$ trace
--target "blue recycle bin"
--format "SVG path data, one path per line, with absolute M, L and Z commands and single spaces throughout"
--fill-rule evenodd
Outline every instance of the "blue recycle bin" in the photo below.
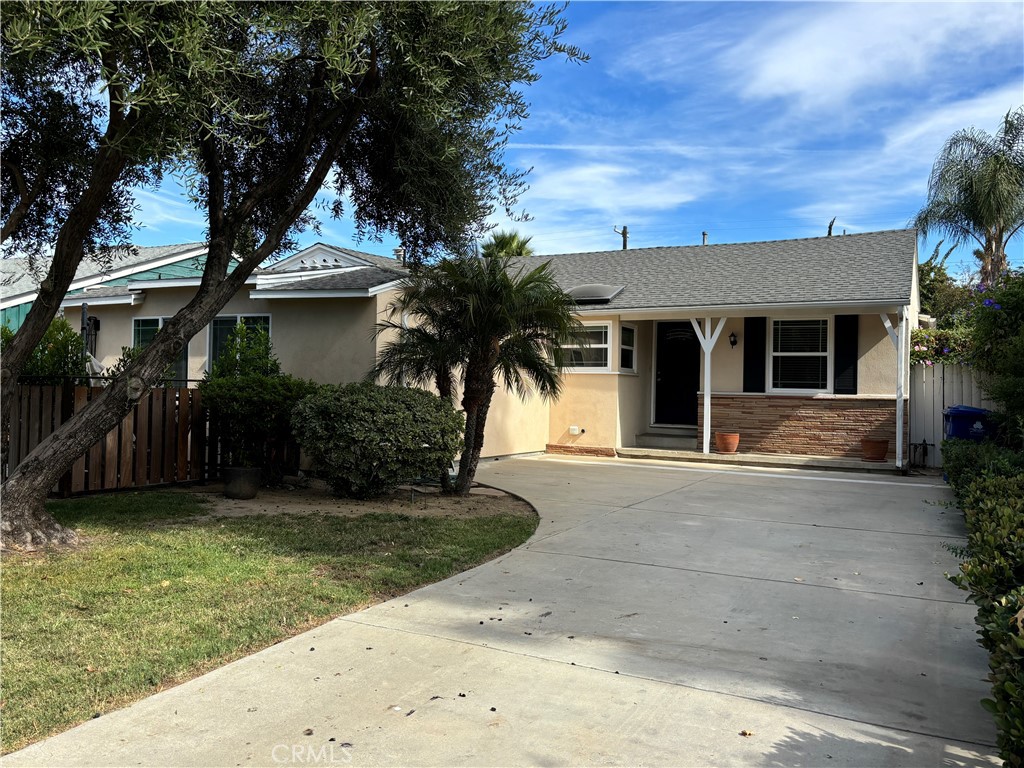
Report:
M 944 430 L 944 437 L 964 439 L 980 442 L 991 434 L 991 425 L 989 419 L 990 412 L 985 409 L 962 405 L 956 405 L 943 410 Z

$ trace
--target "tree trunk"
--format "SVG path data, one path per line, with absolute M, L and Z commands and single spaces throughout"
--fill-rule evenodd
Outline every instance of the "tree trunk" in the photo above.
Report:
M 471 488 L 477 470 L 484 441 L 484 433 L 487 416 L 493 395 L 494 389 L 493 384 L 482 393 L 470 398 L 464 398 L 463 403 L 466 416 L 465 445 L 460 460 L 459 472 L 455 485 L 455 492 L 459 495 L 467 495 Z
M 27 462 L 19 466 L 4 485 L 4 511 L 0 521 L 0 551 L 32 551 L 48 546 L 70 546 L 79 542 L 76 532 L 60 524 L 46 510 L 44 501 L 49 491 L 56 483 L 60 475 L 51 480 L 52 473 L 45 472 L 47 454 L 45 450 L 33 463 L 43 463 L 34 473 L 21 471 Z
M 133 364 L 114 380 L 80 412 L 63 424 L 33 450 L 11 473 L 3 485 L 3 520 L 0 529 L 0 547 L 12 549 L 35 549 L 51 544 L 73 544 L 75 534 L 60 526 L 45 509 L 44 502 L 51 490 L 72 464 L 126 415 L 145 392 L 160 379 L 167 366 L 181 350 L 186 341 L 196 335 L 231 298 L 252 268 L 240 264 L 233 273 L 204 295 L 199 294 L 167 324 Z

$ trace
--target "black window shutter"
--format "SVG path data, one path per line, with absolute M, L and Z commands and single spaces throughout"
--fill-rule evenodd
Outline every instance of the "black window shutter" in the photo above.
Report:
M 744 321 L 743 362 L 743 392 L 762 393 L 766 391 L 765 382 L 766 360 L 766 336 L 768 319 L 764 317 L 746 317 Z
M 839 315 L 835 317 L 834 340 L 834 386 L 833 390 L 835 394 L 857 394 L 858 331 L 859 325 L 859 315 Z

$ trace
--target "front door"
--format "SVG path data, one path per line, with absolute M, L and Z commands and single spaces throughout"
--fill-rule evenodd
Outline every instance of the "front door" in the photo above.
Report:
M 700 375 L 700 345 L 691 322 L 656 322 L 655 406 L 654 412 L 655 424 L 696 426 L 697 420 L 697 397 Z

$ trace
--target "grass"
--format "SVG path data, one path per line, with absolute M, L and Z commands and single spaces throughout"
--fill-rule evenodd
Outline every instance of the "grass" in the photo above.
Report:
M 86 544 L 75 551 L 5 558 L 0 576 L 2 607 L 2 752 L 8 752 L 204 672 L 345 613 L 451 575 L 499 555 L 527 539 L 537 525 L 536 517 L 506 515 L 474 518 L 418 517 L 378 514 L 356 517 L 322 516 L 257 516 L 199 521 L 188 519 L 212 511 L 188 494 L 149 492 L 53 502 L 50 511 L 86 536 Z

